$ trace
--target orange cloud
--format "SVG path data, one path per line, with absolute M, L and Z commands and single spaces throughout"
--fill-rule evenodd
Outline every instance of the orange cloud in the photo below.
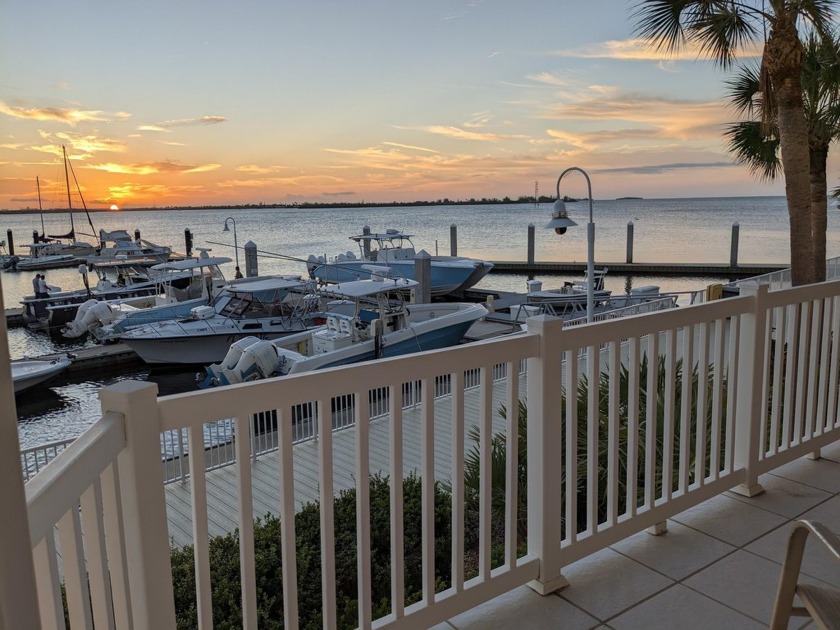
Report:
M 663 61 L 677 61 L 688 60 L 693 61 L 707 56 L 696 42 L 692 42 L 681 46 L 679 50 L 672 52 L 667 51 L 645 39 L 636 38 L 625 40 L 614 40 L 573 49 L 553 51 L 552 55 L 563 57 L 601 59 Z M 751 42 L 741 47 L 738 57 L 745 58 L 760 57 L 764 46 L 757 42 Z
M 91 164 L 88 168 L 105 172 L 138 175 L 150 175 L 164 173 L 195 173 L 216 170 L 222 166 L 219 164 L 187 165 L 169 162 L 156 162 L 152 163 L 124 164 L 113 163 Z
M 0 112 L 14 118 L 38 121 L 59 122 L 74 126 L 78 123 L 85 122 L 103 122 L 129 116 L 127 113 L 107 114 L 99 110 L 86 110 L 49 107 L 37 108 L 28 108 L 12 105 L 0 100 Z

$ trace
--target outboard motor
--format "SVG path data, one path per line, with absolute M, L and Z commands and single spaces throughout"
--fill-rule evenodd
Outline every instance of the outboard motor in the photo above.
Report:
M 269 341 L 260 341 L 244 349 L 242 356 L 236 366 L 231 372 L 226 374 L 230 383 L 238 383 L 269 378 L 277 368 L 279 360 L 275 346 Z
M 89 331 L 92 325 L 106 323 L 114 318 L 109 306 L 106 304 L 94 299 L 89 299 L 80 305 L 77 311 L 73 321 L 69 322 L 62 330 L 62 335 L 66 338 L 76 338 L 80 337 Z M 105 321 L 100 321 L 100 318 L 105 319 Z
M 233 370 L 236 366 L 242 356 L 245 349 L 254 344 L 260 342 L 259 338 L 252 336 L 248 336 L 238 340 L 231 345 L 224 359 L 218 364 L 212 364 L 206 367 L 205 372 L 200 372 L 196 374 L 196 378 L 199 388 L 204 388 L 221 385 L 222 372 Z

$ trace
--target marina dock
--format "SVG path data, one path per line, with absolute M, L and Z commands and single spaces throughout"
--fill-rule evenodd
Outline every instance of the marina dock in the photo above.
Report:
M 649 276 L 681 276 L 685 277 L 700 276 L 720 276 L 735 279 L 750 277 L 778 271 L 786 268 L 790 265 L 778 264 L 741 264 L 734 266 L 726 264 L 704 263 L 645 263 L 605 262 L 597 261 L 596 268 L 608 268 L 613 275 L 618 274 Z M 521 274 L 548 274 L 581 273 L 586 272 L 587 262 L 537 262 L 491 261 L 494 266 L 490 274 L 510 273 Z

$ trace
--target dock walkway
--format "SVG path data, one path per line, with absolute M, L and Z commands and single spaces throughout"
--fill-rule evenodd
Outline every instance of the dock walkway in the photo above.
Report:
M 208 524 L 210 536 L 224 535 L 237 528 L 237 466 L 229 466 L 207 472 Z M 254 518 L 279 514 L 279 457 L 275 452 L 258 457 L 252 464 L 253 512 Z M 298 509 L 319 499 L 318 470 L 318 441 L 310 440 L 293 446 L 295 502 Z M 165 485 L 170 539 L 175 546 L 192 544 L 191 479 Z M 452 398 L 447 396 L 435 400 L 435 475 L 438 480 L 451 479 L 451 448 Z M 356 433 L 355 426 L 333 432 L 334 482 L 335 493 L 355 487 L 355 461 Z M 421 463 L 421 406 L 403 410 L 404 475 L 419 470 Z M 390 463 L 389 415 L 373 419 L 370 424 L 370 473 L 388 474 Z M 468 452 L 473 446 L 468 430 L 480 420 L 480 388 L 465 390 L 464 411 L 466 428 L 465 447 Z M 504 431 L 505 422 L 499 414 L 499 406 L 505 402 L 507 380 L 495 381 L 493 388 L 493 432 Z M 520 377 L 520 398 L 525 394 L 525 375 Z

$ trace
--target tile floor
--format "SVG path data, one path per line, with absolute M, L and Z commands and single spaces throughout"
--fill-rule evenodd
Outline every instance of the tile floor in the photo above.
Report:
M 820 460 L 800 459 L 759 478 L 766 492 L 751 499 L 728 492 L 678 515 L 668 522 L 668 532 L 658 537 L 642 532 L 574 564 L 563 570 L 571 585 L 557 593 L 543 597 L 524 586 L 441 624 L 434 630 L 501 629 L 514 628 L 521 630 L 610 628 L 621 629 L 746 629 L 768 627 L 791 521 L 804 518 L 820 521 L 840 535 L 840 442 L 824 449 Z M 816 544 L 809 539 L 802 568 L 803 580 L 840 587 L 840 565 L 817 552 Z M 793 617 L 789 628 L 808 627 L 808 619 Z

